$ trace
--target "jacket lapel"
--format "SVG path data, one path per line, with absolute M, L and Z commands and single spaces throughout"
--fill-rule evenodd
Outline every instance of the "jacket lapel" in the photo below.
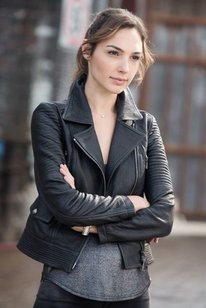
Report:
M 99 166 L 103 173 L 104 171 L 104 164 L 103 160 L 102 155 L 97 137 L 93 126 L 90 126 L 89 128 L 74 135 L 74 142 L 80 147 L 83 152 Z
M 130 93 L 129 89 L 128 89 L 118 95 L 117 104 L 117 121 L 113 137 L 108 160 L 107 169 L 108 179 L 110 178 L 118 166 L 137 145 L 144 136 L 144 132 L 140 124 L 138 130 L 131 126 L 134 121 L 142 119 L 142 116 L 137 107 Z M 74 140 L 79 147 L 84 151 L 86 155 L 96 163 L 102 171 L 103 174 L 104 170 L 104 164 L 101 151 L 95 131 L 91 111 L 84 92 L 84 88 L 85 78 L 82 78 L 74 83 L 71 88 L 66 109 L 63 115 L 64 120 L 76 123 L 83 124 L 81 130 L 74 134 Z
M 115 171 L 120 164 L 134 149 L 144 136 L 144 131 L 139 124 L 139 129 L 135 129 L 133 126 L 134 121 L 142 120 L 142 116 L 135 103 L 129 90 L 129 89 L 125 90 L 125 91 L 118 95 L 117 105 L 118 117 L 114 133 L 109 155 L 107 169 L 108 179 L 110 180 Z
M 67 106 L 63 115 L 64 120 L 78 124 L 78 132 L 74 133 L 74 141 L 85 154 L 97 164 L 102 171 L 103 174 L 104 170 L 104 164 L 99 144 L 94 127 L 93 119 L 90 108 L 88 104 L 87 99 L 84 92 L 84 84 L 85 80 L 83 78 L 73 84 L 71 87 Z
M 135 129 L 134 128 L 123 121 L 117 121 L 117 122 L 110 150 L 108 161 L 107 169 L 108 181 L 110 180 L 115 171 L 121 163 L 134 149 L 138 144 L 144 137 L 143 131 L 140 129 L 139 131 Z

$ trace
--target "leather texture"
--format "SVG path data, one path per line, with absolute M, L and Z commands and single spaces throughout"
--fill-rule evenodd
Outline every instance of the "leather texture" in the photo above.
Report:
M 39 195 L 31 206 L 26 227 L 17 246 L 21 251 L 40 262 L 69 271 L 71 270 L 86 244 L 87 239 L 79 233 L 71 230 L 71 226 L 82 225 L 96 225 L 98 229 L 98 236 L 101 243 L 112 242 L 117 242 L 121 251 L 124 268 L 133 268 L 142 266 L 142 245 L 144 241 L 156 237 L 166 236 L 172 231 L 174 198 L 168 163 L 157 123 L 154 117 L 146 112 L 138 110 L 128 89 L 118 95 L 117 106 L 118 114 L 107 165 L 106 174 L 104 170 L 104 163 L 94 127 L 91 112 L 84 93 L 84 77 L 72 85 L 68 100 L 60 102 L 42 103 L 37 107 L 33 114 L 31 127 L 34 158 L 34 165 L 36 184 Z M 129 200 L 128 195 L 146 196 L 150 204 L 149 208 L 141 210 L 135 213 L 133 203 Z M 76 189 L 72 189 L 64 180 L 59 171 L 60 163 L 66 163 L 75 179 Z

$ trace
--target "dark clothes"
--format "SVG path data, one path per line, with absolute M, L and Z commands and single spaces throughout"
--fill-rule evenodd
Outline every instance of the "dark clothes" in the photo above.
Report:
M 69 273 L 62 270 L 49 267 L 46 266 L 44 270 L 44 277 L 61 287 L 65 290 L 75 295 L 89 299 L 101 301 L 120 301 L 137 298 L 147 290 L 150 284 L 150 279 L 147 266 L 143 268 L 125 269 L 122 266 L 121 254 L 117 243 L 108 243 L 100 244 L 97 236 L 93 235 L 90 235 L 89 240 L 75 268 Z
M 106 176 L 104 172 L 104 164 L 100 148 L 95 131 L 91 112 L 84 93 L 84 78 L 74 83 L 72 87 L 68 100 L 64 102 L 42 103 L 34 111 L 32 119 L 32 140 L 35 162 L 35 177 L 39 196 L 32 205 L 25 230 L 18 244 L 18 248 L 23 252 L 34 259 L 50 266 L 70 272 L 77 262 L 87 244 L 88 237 L 84 237 L 81 233 L 72 230 L 71 226 L 81 225 L 79 226 L 96 225 L 100 243 L 106 243 L 113 242 L 117 243 L 121 253 L 123 268 L 128 269 L 141 268 L 144 264 L 143 244 L 145 240 L 168 235 L 172 227 L 174 198 L 169 170 L 164 148 L 157 124 L 153 116 L 146 112 L 138 110 L 128 89 L 118 95 L 117 104 L 117 120 L 109 155 Z M 145 193 L 150 206 L 135 213 L 134 206 L 126 195 L 135 195 L 144 196 Z M 75 179 L 76 189 L 72 189 L 65 181 L 59 170 L 60 163 L 66 163 Z
M 142 296 L 137 298 L 130 300 L 114 302 L 103 302 L 92 300 L 87 299 L 79 297 L 65 291 L 61 288 L 49 281 L 45 280 L 41 282 L 41 283 L 37 298 L 33 308 L 149 308 L 149 294 L 147 290 Z

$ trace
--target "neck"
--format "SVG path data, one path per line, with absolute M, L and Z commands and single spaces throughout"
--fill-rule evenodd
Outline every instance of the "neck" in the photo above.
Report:
M 105 91 L 97 91 L 97 89 L 93 89 L 86 81 L 85 88 L 85 94 L 87 98 L 91 111 L 101 115 L 105 115 L 109 113 L 115 113 L 116 111 L 116 104 L 117 94 L 112 94 Z

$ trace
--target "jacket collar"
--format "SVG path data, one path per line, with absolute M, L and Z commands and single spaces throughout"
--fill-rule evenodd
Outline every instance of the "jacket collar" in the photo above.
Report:
M 107 165 L 108 183 L 109 183 L 115 171 L 121 163 L 137 146 L 145 135 L 140 124 L 137 129 L 131 125 L 134 120 L 138 120 L 143 118 L 135 104 L 135 103 L 128 89 L 118 95 L 117 108 L 118 115 L 110 149 Z M 76 132 L 73 136 L 75 141 L 90 159 L 96 162 L 104 175 L 104 164 L 101 151 L 94 127 L 91 111 L 84 93 L 84 87 L 85 81 L 79 80 L 72 85 L 65 111 L 63 115 L 63 119 L 69 121 L 81 124 L 89 124 L 89 128 L 84 126 L 82 130 Z
M 84 92 L 84 88 L 86 76 L 82 76 L 81 78 L 73 83 L 71 87 L 68 99 L 68 103 L 66 107 L 63 115 L 63 119 L 74 122 L 85 124 L 93 124 L 92 114 Z M 135 103 L 133 99 L 129 89 L 126 90 L 119 94 L 117 98 L 117 104 L 118 120 L 125 120 L 123 121 L 132 120 L 137 120 L 143 118 Z

